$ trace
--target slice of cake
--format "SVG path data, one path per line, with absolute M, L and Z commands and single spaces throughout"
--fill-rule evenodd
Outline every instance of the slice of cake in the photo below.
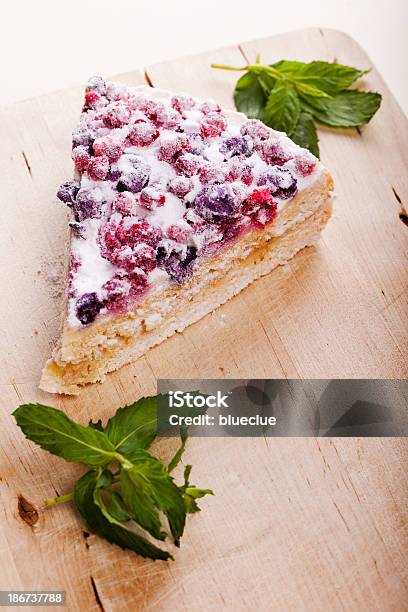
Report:
M 180 331 L 224 303 L 256 279 L 289 260 L 303 247 L 314 244 L 331 214 L 332 177 L 315 157 L 292 142 L 287 136 L 237 112 L 223 110 L 212 100 L 201 100 L 148 87 L 131 88 L 95 77 L 88 84 L 80 122 L 73 134 L 73 158 L 76 170 L 76 178 L 63 184 L 56 195 L 72 209 L 71 261 L 68 280 L 66 315 L 59 345 L 44 368 L 40 387 L 50 392 L 77 394 L 82 385 L 103 380 L 106 374 L 134 360 L 175 332 Z

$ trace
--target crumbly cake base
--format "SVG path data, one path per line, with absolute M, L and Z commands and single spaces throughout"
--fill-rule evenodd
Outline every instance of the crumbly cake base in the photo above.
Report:
M 189 281 L 181 286 L 171 287 L 148 296 L 142 303 L 126 314 L 106 316 L 83 328 L 70 328 L 65 324 L 60 345 L 43 370 L 40 388 L 51 393 L 78 394 L 85 384 L 102 381 L 107 374 L 135 360 L 148 350 L 176 332 L 180 332 L 227 301 L 255 280 L 267 274 L 279 265 L 284 265 L 299 251 L 305 247 L 315 244 L 332 211 L 331 198 L 333 182 L 329 173 L 325 171 L 312 185 L 298 194 L 269 227 L 248 234 L 217 256 L 201 264 Z

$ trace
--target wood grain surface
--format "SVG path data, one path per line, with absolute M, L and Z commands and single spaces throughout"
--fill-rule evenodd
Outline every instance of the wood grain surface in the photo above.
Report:
M 81 469 L 48 454 L 26 441 L 9 414 L 20 402 L 39 401 L 59 407 L 83 423 L 91 416 L 107 419 L 116 407 L 156 391 L 157 378 L 344 378 L 406 378 L 407 366 L 406 228 L 399 216 L 408 198 L 408 123 L 375 68 L 365 78 L 365 87 L 383 93 L 383 105 L 370 124 L 360 131 L 319 129 L 322 159 L 335 176 L 336 190 L 335 214 L 317 247 L 304 250 L 289 264 L 257 282 L 214 313 L 163 343 L 133 364 L 108 377 L 104 384 L 86 388 L 78 398 L 60 398 L 38 391 L 40 371 L 58 336 L 67 258 L 67 211 L 54 197 L 58 184 L 72 175 L 69 138 L 82 106 L 82 87 L 18 103 L 0 111 L 1 225 L 2 236 L 0 333 L 1 337 L 0 589 L 67 590 L 68 610 L 279 610 L 368 610 L 395 611 L 408 610 L 408 529 L 407 442 L 402 439 L 192 439 L 186 455 L 196 481 L 215 490 L 215 497 L 202 500 L 203 513 L 189 519 L 185 536 L 173 562 L 152 562 L 123 551 L 90 534 L 71 505 L 44 510 L 43 499 L 68 492 Z M 210 70 L 210 62 L 241 65 L 258 53 L 267 64 L 282 58 L 334 60 L 368 69 L 372 64 L 356 42 L 338 31 L 312 29 L 256 41 L 160 65 L 120 77 L 127 84 L 145 83 L 216 99 L 232 109 L 232 89 L 238 74 Z M 160 441 L 160 453 L 170 453 L 171 441 Z

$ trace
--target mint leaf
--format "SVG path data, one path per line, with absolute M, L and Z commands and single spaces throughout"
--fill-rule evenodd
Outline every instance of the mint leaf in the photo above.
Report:
M 308 96 L 303 99 L 302 105 L 308 109 L 319 122 L 335 127 L 354 127 L 364 125 L 369 121 L 379 108 L 381 103 L 381 95 L 377 93 L 365 92 L 354 90 L 350 90 L 341 92 L 329 100 L 316 99 Z
M 201 511 L 196 501 L 195 500 L 203 497 L 208 494 L 215 495 L 211 489 L 201 489 L 189 483 L 189 477 L 191 472 L 192 466 L 190 465 L 186 465 L 184 473 L 184 485 L 179 488 L 182 492 L 187 514 L 188 513 L 195 513 Z
M 161 529 L 159 510 L 163 511 L 167 516 L 172 534 L 177 544 L 183 532 L 185 523 L 185 509 L 182 497 L 178 488 L 159 460 L 153 457 L 143 450 L 134 451 L 134 460 L 135 464 L 132 468 L 123 467 L 121 471 L 121 478 L 122 496 L 127 509 L 142 527 L 158 539 L 164 539 L 165 534 Z
M 274 78 L 269 74 L 264 71 L 257 73 L 257 75 L 258 81 L 266 97 L 267 98 L 274 87 L 276 83 L 276 79 Z
M 365 92 L 347 89 L 368 71 L 345 65 L 321 61 L 306 62 L 282 60 L 272 64 L 262 66 L 257 62 L 244 68 L 247 72 L 238 81 L 234 95 L 237 108 L 248 116 L 263 120 L 269 127 L 286 132 L 290 136 L 294 135 L 294 141 L 310 149 L 313 154 L 318 154 L 317 136 L 310 116 L 322 123 L 335 127 L 355 127 L 366 124 L 378 109 L 381 103 L 381 95 L 377 93 Z M 213 68 L 242 71 L 242 69 L 212 63 Z M 310 115 L 299 117 L 301 110 Z
M 54 408 L 38 404 L 26 404 L 18 407 L 13 413 L 17 423 L 27 438 L 33 441 L 46 450 L 69 461 L 83 463 L 91 467 L 97 467 L 106 465 L 115 459 L 115 448 L 104 433 L 91 427 L 85 427 L 74 422 L 63 412 Z
M 160 549 L 143 537 L 135 533 L 125 525 L 116 520 L 108 511 L 103 501 L 101 494 L 101 485 L 98 481 L 98 473 L 93 471 L 88 472 L 77 481 L 74 492 L 74 502 L 81 515 L 85 520 L 90 530 L 112 543 L 116 544 L 124 549 L 130 549 L 144 557 L 166 560 L 172 556 L 168 552 Z
M 201 511 L 201 510 L 196 501 L 196 499 L 201 498 L 208 494 L 215 495 L 211 489 L 200 489 L 193 485 L 193 486 L 186 488 L 183 496 L 184 498 L 187 513 L 195 513 Z
M 315 61 L 308 63 L 284 60 L 275 66 L 282 74 L 295 80 L 298 84 L 303 83 L 317 88 L 330 95 L 334 95 L 349 87 L 359 78 L 367 72 L 349 66 L 321 61 Z
M 123 500 L 120 494 L 115 491 L 111 491 L 108 497 L 108 501 L 106 503 L 106 509 L 109 515 L 117 521 L 122 522 L 126 522 L 131 520 L 131 516 L 127 511 L 124 504 Z
M 49 451 L 68 460 L 84 463 L 93 468 L 77 481 L 74 491 L 45 501 L 50 506 L 73 500 L 91 530 L 111 542 L 147 557 L 155 559 L 168 559 L 171 555 L 151 542 L 146 533 L 137 533 L 134 529 L 137 525 L 162 541 L 167 535 L 161 528 L 161 512 L 166 516 L 176 545 L 184 531 L 187 504 L 195 511 L 194 502 L 185 502 L 185 486 L 177 487 L 164 464 L 144 450 L 156 436 L 157 424 L 157 397 L 143 399 L 130 406 L 118 410 L 104 430 L 101 420 L 89 422 L 87 427 L 75 423 L 60 410 L 38 404 L 23 404 L 13 413 L 18 424 L 27 437 Z M 187 441 L 187 428 L 180 428 L 181 444 L 169 465 L 170 470 L 179 463 Z M 201 496 L 201 492 L 193 486 L 188 495 L 188 501 Z M 188 412 L 201 413 L 206 409 L 188 408 Z M 107 466 L 113 464 L 112 471 Z
M 180 431 L 181 442 L 180 446 L 170 461 L 167 468 L 167 473 L 171 473 L 179 463 L 185 450 L 187 439 L 187 428 L 183 427 Z
M 285 132 L 289 135 L 291 134 L 298 121 L 300 112 L 300 103 L 295 88 L 286 80 L 282 80 L 277 83 L 270 94 L 265 107 L 264 122 L 269 126 L 277 130 Z
M 318 158 L 320 155 L 318 143 L 318 138 L 315 125 L 312 116 L 308 113 L 302 111 L 299 116 L 299 120 L 294 130 L 291 135 L 292 140 L 300 146 L 307 149 Z
M 234 99 L 237 110 L 244 113 L 250 118 L 263 119 L 263 111 L 266 98 L 263 89 L 259 83 L 257 75 L 252 72 L 247 72 L 237 81 L 234 93 Z
M 158 397 L 148 397 L 139 400 L 133 404 L 117 410 L 116 414 L 108 421 L 106 428 L 106 434 L 116 450 L 122 453 L 132 462 L 133 451 L 141 448 L 148 449 L 155 438 L 157 433 L 157 407 Z
M 306 83 L 299 82 L 295 82 L 295 86 L 298 92 L 311 96 L 315 97 L 320 98 L 330 99 L 331 97 L 323 91 L 313 85 Z

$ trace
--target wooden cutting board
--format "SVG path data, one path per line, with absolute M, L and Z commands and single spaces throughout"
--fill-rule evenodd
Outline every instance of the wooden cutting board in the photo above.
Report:
M 2 589 L 66 589 L 69 610 L 278 610 L 408 610 L 408 532 L 407 442 L 399 439 L 193 439 L 186 454 L 197 483 L 215 488 L 216 496 L 202 501 L 203 513 L 189 520 L 185 537 L 173 563 L 154 562 L 136 557 L 89 534 L 71 505 L 44 510 L 43 499 L 68 492 L 81 469 L 47 454 L 25 440 L 9 414 L 20 402 L 39 401 L 62 408 L 83 423 L 93 416 L 107 418 L 115 408 L 156 390 L 156 378 L 220 377 L 231 378 L 343 378 L 405 378 L 407 373 L 406 244 L 408 230 L 402 222 L 404 202 L 408 202 L 408 124 L 375 67 L 365 79 L 364 87 L 383 93 L 383 105 L 370 124 L 361 130 L 319 130 L 322 159 L 336 177 L 335 213 L 318 246 L 303 251 L 288 265 L 263 278 L 220 309 L 98 385 L 88 388 L 77 398 L 58 398 L 38 391 L 39 373 L 57 338 L 63 299 L 62 290 L 67 258 L 67 211 L 54 197 L 58 184 L 71 176 L 70 134 L 78 119 L 83 95 L 82 87 L 21 102 L 1 111 L 0 167 L 2 172 L 0 213 L 2 238 L 1 347 L 0 585 Z M 280 59 L 333 60 L 369 69 L 371 62 L 357 43 L 344 34 L 333 30 L 311 29 L 255 41 L 159 65 L 119 77 L 128 84 L 145 83 L 217 99 L 222 105 L 233 108 L 232 91 L 237 74 L 209 69 L 210 62 L 241 66 L 259 54 L 267 64 Z M 168 453 L 173 442 L 163 441 L 161 452 Z

